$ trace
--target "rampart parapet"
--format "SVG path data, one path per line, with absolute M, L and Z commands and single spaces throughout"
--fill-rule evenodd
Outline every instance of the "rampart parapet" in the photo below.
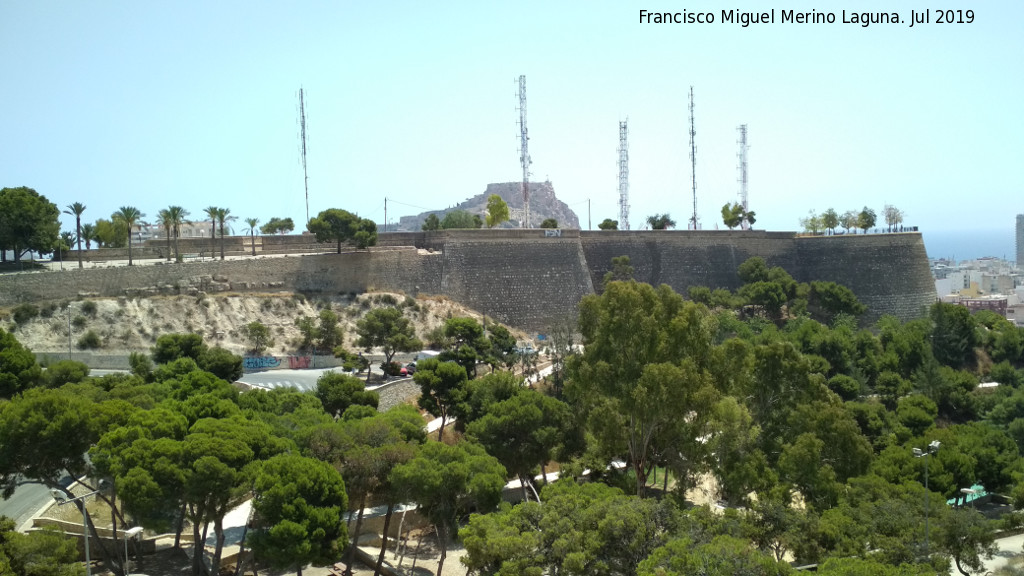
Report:
M 743 231 L 592 231 L 531 229 L 527 230 L 455 230 L 431 232 L 381 233 L 378 246 L 366 251 L 249 258 L 126 267 L 118 266 L 0 275 L 0 307 L 27 301 L 52 301 L 87 296 L 140 296 L 218 291 L 291 291 L 326 294 L 386 290 L 446 296 L 510 325 L 540 332 L 574 311 L 581 297 L 599 290 L 613 257 L 629 256 L 636 280 L 670 286 L 681 294 L 696 285 L 735 290 L 741 285 L 735 269 L 747 258 L 760 255 L 771 266 L 784 266 L 798 281 L 827 280 L 846 284 L 869 307 L 868 322 L 888 313 L 904 320 L 923 316 L 936 297 L 921 234 L 913 233 L 804 237 L 791 232 Z M 299 246 L 300 242 L 272 240 L 266 244 Z

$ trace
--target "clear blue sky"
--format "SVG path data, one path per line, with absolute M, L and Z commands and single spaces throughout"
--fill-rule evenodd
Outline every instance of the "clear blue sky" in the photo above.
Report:
M 444 208 L 484 191 L 486 183 L 519 180 L 516 78 L 526 74 L 533 179 L 551 179 L 559 197 L 574 207 L 586 227 L 586 199 L 591 199 L 593 223 L 617 215 L 618 120 L 629 118 L 632 227 L 653 213 L 668 212 L 684 227 L 691 211 L 687 92 L 694 85 L 696 106 L 698 209 L 704 228 L 715 228 L 722 204 L 737 199 L 737 125 L 749 124 L 750 205 L 759 215 L 757 228 L 794 229 L 809 210 L 901 207 L 908 223 L 930 230 L 1004 228 L 1012 235 L 1015 214 L 1024 210 L 1024 1 L 970 0 L 953 7 L 974 9 L 974 24 L 860 25 L 841 24 L 843 4 L 824 0 L 773 3 L 736 1 L 406 2 L 0 1 L 0 186 L 31 186 L 63 208 L 74 201 L 86 204 L 85 221 L 106 218 L 121 205 L 135 205 L 151 219 L 167 205 L 181 204 L 198 220 L 207 205 L 227 206 L 238 218 L 306 217 L 298 152 L 297 95 L 300 85 L 308 94 L 310 211 L 341 207 L 382 222 L 384 197 L 390 198 L 388 219 L 420 210 L 406 207 Z M 639 24 L 640 8 L 713 12 L 715 24 Z M 746 26 L 721 23 L 721 9 L 776 10 L 776 23 Z M 846 11 L 922 11 L 929 2 L 850 0 Z M 837 24 L 781 24 L 784 9 L 835 11 Z

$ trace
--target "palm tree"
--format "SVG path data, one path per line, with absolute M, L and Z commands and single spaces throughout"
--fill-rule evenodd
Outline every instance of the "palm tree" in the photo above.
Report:
M 164 228 L 167 240 L 168 253 L 167 260 L 171 261 L 171 237 L 174 224 L 173 219 L 168 209 L 163 209 L 158 212 L 158 223 Z
M 132 251 L 132 232 L 137 223 L 144 215 L 136 208 L 132 206 L 122 206 L 119 210 L 112 214 L 112 219 L 116 222 L 121 222 L 125 224 L 127 228 L 128 242 L 128 250 L 129 266 L 133 266 Z
M 663 214 L 656 214 L 647 218 L 647 222 L 652 230 L 666 230 L 670 228 L 674 228 L 676 226 L 676 222 L 670 218 L 669 213 Z
M 87 207 L 79 202 L 76 202 L 68 206 L 64 213 L 71 215 L 75 215 L 76 219 L 76 235 L 78 246 L 78 264 L 80 269 L 83 268 L 81 245 L 81 215 Z
M 81 239 L 85 241 L 86 245 L 86 250 L 91 250 L 91 243 L 95 238 L 95 227 L 92 223 L 87 223 L 82 225 Z
M 219 224 L 221 241 L 220 254 L 221 260 L 225 260 L 225 248 L 224 244 L 225 242 L 224 238 L 225 234 L 225 222 L 236 220 L 236 216 L 230 216 L 230 208 L 218 208 L 216 216 Z
M 256 256 L 254 237 L 255 230 L 259 220 L 258 218 L 246 218 L 245 221 L 249 228 L 251 239 L 251 243 L 252 255 Z
M 180 234 L 180 225 L 185 222 L 185 218 L 189 215 L 189 212 L 180 206 L 171 206 L 166 208 L 172 224 L 174 239 L 174 247 L 175 261 L 180 260 L 180 255 L 178 243 L 178 238 Z
M 205 214 L 211 221 L 211 240 L 213 248 L 211 251 L 211 255 L 213 254 L 216 248 L 216 225 L 217 215 L 220 209 L 219 207 L 214 206 L 210 206 L 204 209 Z

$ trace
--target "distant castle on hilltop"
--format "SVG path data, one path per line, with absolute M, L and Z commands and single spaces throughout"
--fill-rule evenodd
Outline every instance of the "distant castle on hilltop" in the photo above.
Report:
M 506 228 L 523 228 L 523 202 L 521 182 L 489 183 L 485 191 L 449 209 L 428 211 L 412 216 L 402 216 L 395 231 L 420 231 L 425 219 L 432 214 L 443 220 L 447 213 L 457 210 L 463 210 L 484 218 L 489 195 L 496 194 L 504 200 L 510 209 L 510 220 L 499 226 Z M 580 229 L 578 217 L 567 205 L 556 197 L 552 182 L 530 182 L 530 222 L 533 228 L 538 228 L 545 219 L 552 218 L 558 222 L 560 228 L 573 229 Z

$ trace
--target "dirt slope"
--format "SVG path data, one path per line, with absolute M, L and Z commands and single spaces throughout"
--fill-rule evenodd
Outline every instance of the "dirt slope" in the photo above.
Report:
M 467 316 L 479 319 L 480 314 L 444 298 L 414 299 L 397 294 L 377 293 L 311 299 L 292 293 L 245 294 L 226 293 L 206 296 L 167 296 L 147 298 L 99 298 L 71 302 L 71 339 L 76 351 L 78 341 L 90 330 L 99 335 L 101 344 L 96 353 L 120 354 L 136 351 L 148 351 L 160 334 L 194 332 L 202 334 L 207 343 L 218 345 L 241 355 L 249 348 L 241 329 L 250 322 L 259 321 L 270 328 L 275 344 L 266 353 L 276 355 L 295 353 L 301 338 L 294 321 L 301 316 L 318 317 L 320 310 L 330 307 L 338 316 L 345 331 L 345 345 L 354 351 L 355 323 L 372 308 L 397 304 L 413 322 L 421 339 L 451 316 Z M 35 352 L 59 352 L 68 350 L 68 302 L 38 303 L 39 316 L 15 325 L 12 309 L 0 310 L 0 326 L 13 333 L 21 343 Z M 513 330 L 518 339 L 526 338 L 524 334 Z

